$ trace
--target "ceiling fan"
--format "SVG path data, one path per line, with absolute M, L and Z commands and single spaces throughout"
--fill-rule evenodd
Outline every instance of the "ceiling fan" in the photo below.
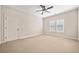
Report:
M 53 6 L 47 7 L 44 5 L 40 5 L 41 9 L 42 10 L 36 10 L 37 12 L 41 12 L 41 14 L 42 16 L 44 12 L 50 12 L 48 10 L 52 8 L 53 8 Z

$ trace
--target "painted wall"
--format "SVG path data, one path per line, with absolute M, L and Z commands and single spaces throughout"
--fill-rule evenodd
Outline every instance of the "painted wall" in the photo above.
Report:
M 56 36 L 64 37 L 64 38 L 77 39 L 78 27 L 77 28 L 78 24 L 77 26 L 78 22 L 78 18 L 77 20 L 78 16 L 78 10 L 76 9 L 69 11 L 56 15 L 48 17 L 43 19 L 43 24 L 44 22 L 43 26 L 44 24 L 44 31 L 43 29 L 44 33 L 45 34 Z M 64 33 L 50 32 L 49 29 L 48 22 L 52 20 L 62 20 L 60 19 L 64 19 Z
M 79 7 L 78 9 L 78 41 L 79 39 Z
M 0 7 L 0 44 L 1 42 L 1 5 Z
M 13 40 L 25 38 L 37 35 L 42 34 L 42 18 L 38 17 L 35 15 L 28 13 L 30 12 L 26 13 L 25 13 L 21 11 L 8 7 L 5 6 L 4 9 L 4 42 Z

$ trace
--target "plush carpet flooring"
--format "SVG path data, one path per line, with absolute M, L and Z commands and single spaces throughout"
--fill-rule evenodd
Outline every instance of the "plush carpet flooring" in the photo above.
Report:
M 18 40 L 10 41 L 6 43 L 1 44 L 0 47 L 0 52 L 3 53 L 1 52 L 10 53 L 56 53 L 59 52 L 57 53 L 61 52 L 59 53 L 66 52 L 71 52 L 69 53 L 73 52 L 71 53 L 75 52 L 79 52 L 79 42 L 75 40 L 70 39 L 66 39 L 58 37 L 49 36 L 45 35 L 42 35 L 33 37 L 24 39 L 19 40 L 21 39 Z

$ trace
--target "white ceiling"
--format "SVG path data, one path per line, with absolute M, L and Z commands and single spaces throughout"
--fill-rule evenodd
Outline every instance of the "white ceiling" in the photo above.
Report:
M 48 13 L 44 13 L 42 16 L 40 12 L 37 12 L 35 11 L 41 9 L 39 5 L 9 5 L 9 7 L 15 8 L 21 11 L 26 12 L 27 12 L 38 15 L 42 17 L 46 17 L 60 13 L 70 10 L 76 8 L 78 8 L 78 5 L 54 5 L 54 8 L 53 8 L 47 11 L 51 11 Z

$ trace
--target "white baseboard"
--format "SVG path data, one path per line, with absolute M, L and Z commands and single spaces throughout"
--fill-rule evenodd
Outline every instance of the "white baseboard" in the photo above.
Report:
M 78 36 L 78 40 L 79 42 L 79 38 Z
M 6 40 L 2 41 L 1 42 L 0 44 L 5 43 L 9 41 L 17 40 L 18 39 L 14 38 L 10 40 Z
M 40 35 L 43 33 L 36 33 L 38 34 L 26 35 L 28 36 L 23 36 L 18 39 L 21 39 L 28 38 Z
M 30 38 L 31 37 L 37 36 L 43 34 L 41 33 L 37 33 L 35 34 L 29 35 L 20 37 L 19 39 Z M 15 38 L 14 39 L 3 41 L 0 42 L 0 44 L 10 41 L 17 40 L 19 40 Z
M 78 40 L 77 37 L 71 36 L 64 36 L 64 38 L 73 39 L 74 40 Z
M 68 39 L 78 40 L 77 37 L 72 36 L 62 35 L 55 35 L 46 33 L 46 35 L 57 36 L 55 37 L 60 37 Z

